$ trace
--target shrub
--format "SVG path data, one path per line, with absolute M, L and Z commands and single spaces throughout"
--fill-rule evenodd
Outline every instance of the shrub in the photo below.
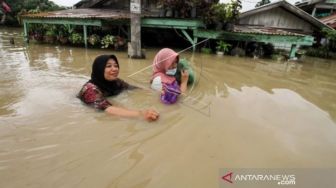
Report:
M 70 42 L 73 44 L 82 44 L 84 42 L 83 39 L 82 35 L 78 33 L 75 32 L 71 34 L 69 38 Z
M 113 46 L 114 42 L 114 36 L 110 35 L 107 35 L 103 37 L 101 41 L 101 46 L 102 44 L 101 48 L 108 48 L 109 46 Z

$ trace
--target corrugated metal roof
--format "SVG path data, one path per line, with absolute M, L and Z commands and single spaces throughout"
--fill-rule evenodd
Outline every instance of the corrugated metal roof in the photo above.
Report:
M 104 9 L 95 9 L 89 8 L 91 9 L 70 9 L 58 11 L 49 12 L 45 12 L 34 14 L 28 14 L 21 16 L 24 18 L 74 18 L 79 19 L 79 18 L 83 19 L 87 18 L 96 19 L 129 19 L 130 17 L 130 13 L 131 12 L 122 10 Z M 145 17 L 154 16 L 153 13 L 145 12 L 141 12 L 141 16 Z
M 334 28 L 335 30 L 336 28 L 336 14 L 334 14 L 329 16 L 328 16 L 320 19 L 321 22 L 327 25 L 329 25 L 329 26 Z
M 240 33 L 257 34 L 275 35 L 288 36 L 305 36 L 305 35 L 288 31 L 282 29 L 274 28 L 261 27 L 249 26 L 239 25 L 235 25 L 234 28 L 234 32 Z

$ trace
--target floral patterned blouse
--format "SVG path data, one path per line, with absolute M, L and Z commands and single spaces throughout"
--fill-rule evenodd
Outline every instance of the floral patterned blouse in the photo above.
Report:
M 83 102 L 95 108 L 100 110 L 104 110 L 110 106 L 112 106 L 112 105 L 104 96 L 103 92 L 94 84 L 90 82 L 87 82 L 82 88 L 78 95 L 78 96 L 81 100 Z
M 90 82 L 87 82 L 82 88 L 78 95 L 78 99 L 79 97 L 81 101 L 95 108 L 95 109 L 104 110 L 110 106 L 112 106 L 112 104 L 106 99 L 104 94 L 99 87 L 94 84 Z M 118 81 L 119 87 L 120 90 L 117 92 L 120 92 L 125 89 L 134 89 L 138 88 L 138 87 L 131 85 L 119 79 Z

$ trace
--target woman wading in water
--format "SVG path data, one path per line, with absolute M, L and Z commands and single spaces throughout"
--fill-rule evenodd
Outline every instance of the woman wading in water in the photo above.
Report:
M 118 78 L 119 72 L 119 64 L 117 59 L 115 55 L 99 55 L 94 61 L 92 66 L 92 70 L 91 79 L 86 83 L 84 85 L 78 95 L 81 100 L 88 105 L 100 110 L 103 110 L 109 114 L 122 117 L 139 117 L 144 119 L 148 121 L 154 121 L 158 119 L 160 115 L 156 111 L 151 109 L 141 110 L 133 110 L 115 106 L 110 103 L 105 97 L 114 96 L 120 94 L 124 90 L 131 89 L 135 89 L 136 87 L 129 84 L 122 80 Z

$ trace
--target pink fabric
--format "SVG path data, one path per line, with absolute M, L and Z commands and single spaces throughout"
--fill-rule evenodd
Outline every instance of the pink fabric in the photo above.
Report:
M 11 8 L 4 2 L 2 2 L 2 6 L 5 12 L 5 13 L 10 12 L 11 12 Z
M 163 48 L 165 49 L 161 49 L 156 55 L 153 62 L 153 74 L 151 80 L 152 81 L 155 77 L 160 76 L 163 83 L 170 84 L 174 82 L 176 80 L 174 76 L 169 76 L 165 74 L 169 67 L 174 63 L 174 62 L 176 58 L 178 63 L 179 54 L 177 53 L 171 49 L 167 48 Z

